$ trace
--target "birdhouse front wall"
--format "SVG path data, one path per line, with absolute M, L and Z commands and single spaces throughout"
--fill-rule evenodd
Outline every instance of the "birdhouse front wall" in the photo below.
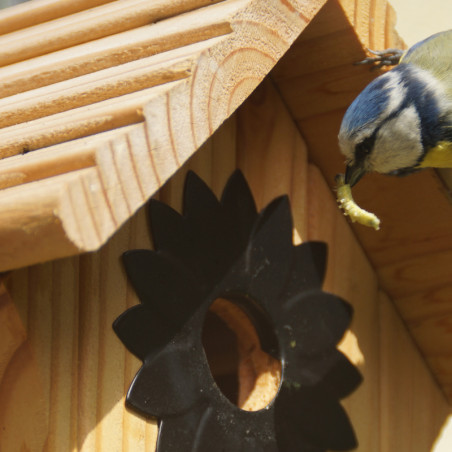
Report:
M 128 283 L 119 259 L 124 250 L 151 247 L 145 213 L 141 209 L 100 251 L 14 271 L 4 281 L 0 309 L 0 319 L 10 327 L 1 330 L 0 391 L 0 450 L 10 452 L 22 450 L 39 451 L 155 451 L 158 427 L 156 420 L 143 418 L 124 407 L 125 394 L 141 363 L 125 349 L 111 328 L 114 318 L 139 301 Z M 159 199 L 180 211 L 185 173 L 191 168 L 219 195 L 231 173 L 237 168 L 241 169 L 249 183 L 259 209 L 278 195 L 289 194 L 294 224 L 294 242 L 323 239 L 329 246 L 328 269 L 324 289 L 348 300 L 355 308 L 354 320 L 339 347 L 359 369 L 365 378 L 361 387 L 343 403 L 355 429 L 359 444 L 358 450 L 362 452 L 404 450 L 424 452 L 431 449 L 449 413 L 448 405 L 413 343 L 388 296 L 380 289 L 377 277 L 335 201 L 319 169 L 308 161 L 310 152 L 270 79 L 269 78 L 156 195 Z
M 363 374 L 364 383 L 342 403 L 356 431 L 359 452 L 432 451 L 450 413 L 451 387 L 449 308 L 450 206 L 433 173 L 416 174 L 410 183 L 371 177 L 357 200 L 384 215 L 381 234 L 351 225 L 338 209 L 333 190 L 334 176 L 344 164 L 337 148 L 337 130 L 346 107 L 376 74 L 352 63 L 365 56 L 365 48 L 381 49 L 402 44 L 394 32 L 394 15 L 386 0 L 234 0 L 82 1 L 42 0 L 3 15 L 1 37 L 15 46 L 4 45 L 0 54 L 1 137 L 0 200 L 1 270 L 18 269 L 0 275 L 0 452 L 30 451 L 155 452 L 159 420 L 144 418 L 125 406 L 126 393 L 142 363 L 122 345 L 111 325 L 125 310 L 140 303 L 119 259 L 125 250 L 152 248 L 147 215 L 141 205 L 152 195 L 180 212 L 186 173 L 193 169 L 219 197 L 233 170 L 242 170 L 260 210 L 278 195 L 289 195 L 293 221 L 293 243 L 320 240 L 328 245 L 327 273 L 323 289 L 347 300 L 354 307 L 354 319 L 338 347 Z M 422 352 L 422 357 L 404 325 L 406 321 Z M 446 271 L 436 272 L 439 257 Z M 215 363 L 221 367 L 225 358 L 219 354 Z M 75 23 L 74 17 L 89 18 Z

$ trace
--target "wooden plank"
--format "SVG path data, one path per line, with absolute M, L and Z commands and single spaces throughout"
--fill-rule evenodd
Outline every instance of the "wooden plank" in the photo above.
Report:
M 26 190 L 19 190 L 19 192 L 13 188 L 7 193 L 2 191 L 0 200 L 1 208 L 5 216 L 1 226 L 4 243 L 9 243 L 10 247 L 4 247 L 1 259 L 3 268 L 25 266 L 33 255 L 35 261 L 45 260 L 54 254 L 67 255 L 77 252 L 77 247 L 67 237 L 62 227 L 61 221 L 58 217 L 64 189 L 64 182 L 61 186 L 58 180 L 54 180 L 39 187 L 27 186 Z M 41 238 L 40 244 L 36 240 L 36 236 L 29 232 L 38 231 Z M 76 175 L 71 179 L 64 179 L 70 183 L 78 179 L 80 175 Z M 57 249 L 53 246 L 57 243 Z
M 0 20 L 3 26 L 0 30 L 0 34 L 6 34 L 22 28 L 29 27 L 42 22 L 46 22 L 57 18 L 76 13 L 83 10 L 107 3 L 113 0 L 35 0 L 31 3 L 23 4 L 18 4 L 0 11 Z
M 0 157 L 4 158 L 67 141 L 138 123 L 144 121 L 143 108 L 146 102 L 172 88 L 178 81 L 166 83 L 166 84 L 148 88 L 81 107 L 76 108 L 46 117 L 0 129 Z
M 7 293 L 2 280 L 0 284 L 0 432 L 0 450 L 11 451 L 19 450 L 19 446 L 24 450 L 33 450 L 40 451 L 44 449 L 47 437 L 47 419 L 42 414 L 44 406 L 42 381 L 37 362 L 25 329 L 12 300 Z
M 76 77 L 143 58 L 225 34 L 231 31 L 228 19 L 247 0 L 235 0 L 214 5 L 209 8 L 191 12 L 186 14 L 96 40 L 90 41 L 83 44 L 22 61 L 0 68 L 0 97 L 5 97 L 25 91 Z
M 412 295 L 421 292 L 427 292 L 437 288 L 441 288 L 452 283 L 452 278 L 450 265 L 452 261 L 452 248 L 443 251 L 435 252 L 413 257 L 393 264 L 380 267 L 379 273 L 384 281 L 390 282 L 391 292 L 396 299 Z
M 356 224 L 351 226 L 376 270 L 381 286 L 400 308 L 427 361 L 448 395 L 452 394 L 451 385 L 452 366 L 448 363 L 449 351 L 449 336 L 446 331 L 451 323 L 452 314 L 444 312 L 434 320 L 428 315 L 422 320 L 415 304 L 409 302 L 426 298 L 451 285 L 450 260 L 452 245 L 452 213 L 448 193 L 434 171 L 428 170 L 402 178 L 374 175 L 366 176 L 354 189 L 354 197 L 359 205 L 376 214 L 381 220 L 381 230 L 377 232 Z M 278 63 L 272 75 L 309 148 L 311 161 L 319 168 L 332 192 L 335 185 L 334 176 L 345 171 L 344 159 L 338 150 L 337 135 L 346 108 L 377 72 L 355 67 L 351 64 L 362 59 L 366 46 L 376 48 L 403 47 L 403 43 L 394 33 L 395 16 L 391 6 L 385 7 L 384 2 L 358 2 L 354 0 L 329 1 L 297 40 L 289 53 Z M 343 43 L 338 48 L 336 42 Z
M 154 421 L 144 419 L 125 409 L 124 400 L 126 390 L 141 363 L 127 352 L 111 328 L 112 321 L 128 307 L 138 302 L 132 289 L 128 285 L 119 257 L 123 251 L 132 248 L 148 248 L 150 245 L 145 212 L 141 212 L 100 252 L 36 266 L 13 273 L 8 284 L 9 292 L 17 304 L 27 307 L 29 344 L 40 357 L 36 367 L 43 380 L 44 396 L 36 389 L 39 379 L 28 381 L 28 369 L 22 365 L 17 369 L 13 400 L 19 402 L 13 410 L 9 403 L 0 403 L 0 420 L 8 429 L 0 437 L 0 445 L 9 451 L 20 450 L 24 440 L 32 446 L 29 450 L 56 452 L 63 450 L 82 450 L 86 452 L 122 452 L 128 450 L 136 452 L 155 451 L 157 427 Z M 26 404 L 17 399 L 16 392 L 26 397 Z M 22 421 L 34 414 L 34 418 L 24 426 Z M 17 434 L 17 425 L 21 425 L 21 434 Z M 40 407 L 39 414 L 35 413 L 35 405 Z M 0 393 L 7 387 L 0 385 Z M 10 429 L 15 422 L 15 431 Z M 8 409 L 6 417 L 3 408 Z
M 0 127 L 3 128 L 69 110 L 138 91 L 173 81 L 188 77 L 192 68 L 195 56 L 185 58 L 179 58 L 172 62 L 167 59 L 163 62 L 154 62 L 155 58 L 151 57 L 142 59 L 129 63 L 69 80 L 4 98 L 0 100 Z
M 308 201 L 308 240 L 324 240 L 328 245 L 328 256 L 327 271 L 324 289 L 342 297 L 352 304 L 355 312 L 350 331 L 345 335 L 340 348 L 359 369 L 364 378 L 362 385 L 349 397 L 343 403 L 352 421 L 362 452 L 380 451 L 380 435 L 378 415 L 380 411 L 379 389 L 380 379 L 378 305 L 378 282 L 375 274 L 363 251 L 342 215 L 338 210 L 336 203 L 318 168 L 311 165 L 309 169 Z
M 124 135 L 140 127 L 140 124 L 115 129 L 95 135 L 56 145 L 30 153 L 15 156 L 2 161 L 0 165 L 0 188 L 3 189 L 44 179 L 54 176 L 89 167 L 96 165 L 96 152 L 99 144 L 112 139 L 119 135 Z
M 381 354 L 380 360 L 381 366 L 381 427 L 382 431 L 381 442 L 381 452 L 387 452 L 398 450 L 404 450 L 416 452 L 431 451 L 450 412 L 450 408 L 444 396 L 417 349 L 403 323 L 391 302 L 385 294 L 381 292 L 379 302 Z
M 76 167 L 76 171 L 18 187 L 11 187 L 13 197 L 0 195 L 0 209 L 9 215 L 13 212 L 13 218 L 5 223 L 0 235 L 21 238 L 13 253 L 4 250 L 5 261 L 2 265 L 10 268 L 48 258 L 54 252 L 56 257 L 97 248 L 151 195 L 179 168 L 243 101 L 269 71 L 320 7 L 323 1 L 296 2 L 289 8 L 278 0 L 261 4 L 244 0 L 233 0 L 160 22 L 148 27 L 157 42 L 174 33 L 192 32 L 196 42 L 212 36 L 216 29 L 228 34 L 211 42 L 197 54 L 196 65 L 189 78 L 148 89 L 151 99 L 146 99 L 138 92 L 60 113 L 4 128 L 0 135 L 6 153 L 19 152 L 24 149 L 33 149 L 139 121 L 143 111 L 144 127 L 138 126 L 123 136 L 96 145 L 94 158 L 95 166 L 81 169 Z M 50 216 L 45 220 L 35 221 L 27 228 L 20 218 L 36 217 L 36 212 L 28 212 L 32 205 L 28 198 L 35 190 L 44 199 L 46 190 L 53 190 L 41 214 Z M 42 244 L 34 248 L 46 251 L 37 255 L 29 245 L 31 236 L 38 238 L 42 232 Z M 33 73 L 29 60 L 0 70 L 16 70 L 21 64 L 29 75 Z M 91 165 L 92 154 L 86 147 L 82 152 L 86 166 Z M 23 173 L 16 167 L 16 174 L 9 174 L 20 182 Z M 53 245 L 50 245 L 49 224 L 53 225 Z M 104 46 L 96 47 L 102 39 L 92 43 L 97 50 L 105 51 Z M 123 38 L 113 36 L 112 48 Z M 48 55 L 54 64 L 60 53 Z M 82 208 L 74 209 L 74 202 L 70 200 L 76 198 Z M 13 208 L 10 199 L 22 203 Z M 56 160 L 52 166 L 57 169 L 59 160 L 54 153 Z M 64 198 L 56 195 L 63 190 L 66 194 Z M 28 246 L 20 253 L 17 246 Z M 46 57 L 39 57 L 32 61 L 44 61 Z M 175 38 L 174 43 L 183 44 L 179 39 Z M 73 58 L 75 53 L 68 53 L 68 57 Z M 292 13 L 297 7 L 298 15 Z M 163 49 L 157 46 L 156 53 Z M 49 175 L 59 173 L 52 170 Z
M 115 97 L 180 78 L 186 77 L 196 58 L 204 50 L 219 41 L 213 39 L 155 56 L 70 80 L 0 100 L 0 107 L 7 120 L 22 122 L 92 103 Z M 0 163 L 0 187 L 4 188 L 95 165 L 97 147 L 101 141 L 107 142 L 116 135 L 128 133 L 132 128 L 114 128 L 110 133 L 100 133 L 81 140 L 27 154 L 19 158 L 5 160 Z M 87 113 L 93 106 L 54 118 L 57 122 L 51 123 L 46 119 L 36 123 L 44 143 L 50 143 L 66 138 L 65 132 L 68 121 L 77 120 L 77 111 L 81 120 L 88 120 Z M 18 151 L 25 147 L 30 150 L 29 144 L 24 144 L 30 134 L 25 132 L 30 129 L 28 124 L 22 127 L 16 127 L 16 133 L 10 143 L 9 152 Z M 106 105 L 108 111 L 111 105 L 112 113 L 121 121 L 127 122 L 127 110 L 119 99 L 119 112 L 115 107 L 116 101 L 105 104 L 96 104 L 101 108 Z M 95 121 L 87 124 L 87 129 L 82 132 L 87 134 L 93 128 L 98 127 L 98 111 L 93 113 Z M 155 89 L 152 93 L 158 95 L 161 91 Z M 146 143 L 137 143 L 136 146 L 147 146 Z M 167 90 L 172 85 L 165 85 L 162 89 Z M 140 99 L 146 90 L 136 96 Z M 109 120 L 102 126 L 108 128 Z M 120 120 L 124 112 L 126 117 Z M 38 138 L 32 133 L 35 140 Z
M 205 6 L 211 5 L 221 0 L 155 0 L 151 2 L 144 0 L 131 0 L 127 1 L 111 1 L 101 6 L 95 7 L 95 3 L 87 5 L 89 9 L 62 17 L 55 20 L 43 22 L 38 25 L 27 27 L 15 32 L 0 36 L 0 65 L 3 66 L 60 50 L 150 24 Z M 0 22 L 3 17 L 0 13 Z
M 452 285 L 448 284 L 415 293 L 409 296 L 401 297 L 396 300 L 396 305 L 402 316 L 417 345 L 421 351 L 449 401 L 452 400 L 452 367 L 450 357 L 452 353 L 451 327 L 452 321 L 452 307 L 450 302 L 452 295 Z
M 238 165 L 244 173 L 252 189 L 258 208 L 261 209 L 273 199 L 281 194 L 288 194 L 291 201 L 293 217 L 297 240 L 303 240 L 306 236 L 307 174 L 307 149 L 272 82 L 267 78 L 256 90 L 239 110 L 237 116 L 238 124 L 237 137 Z

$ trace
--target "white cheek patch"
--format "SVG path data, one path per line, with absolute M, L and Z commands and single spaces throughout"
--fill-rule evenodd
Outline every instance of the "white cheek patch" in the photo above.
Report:
M 374 148 L 377 151 L 372 153 L 368 161 L 368 170 L 383 173 L 387 173 L 399 169 L 415 166 L 421 157 L 423 152 L 421 140 L 420 119 L 414 106 L 410 106 L 400 112 L 400 114 L 385 123 L 378 132 Z
M 356 145 L 373 134 L 374 130 L 389 116 L 399 109 L 405 98 L 407 90 L 402 83 L 401 75 L 395 71 L 390 71 L 378 78 L 385 81 L 384 91 L 380 92 L 387 95 L 387 102 L 384 109 L 379 116 L 369 123 L 351 131 L 341 127 L 338 138 L 340 150 L 349 162 L 353 161 L 355 149 Z

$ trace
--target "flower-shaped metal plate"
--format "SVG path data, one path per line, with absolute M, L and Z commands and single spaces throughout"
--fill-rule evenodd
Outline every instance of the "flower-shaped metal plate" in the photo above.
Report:
M 143 362 L 127 394 L 127 405 L 141 413 L 159 418 L 158 452 L 180 451 L 195 452 L 262 452 L 322 452 L 326 450 L 346 450 L 356 447 L 356 440 L 351 424 L 339 401 L 353 391 L 361 381 L 361 374 L 336 347 L 350 324 L 353 309 L 346 301 L 321 290 L 326 267 L 327 246 L 320 242 L 308 242 L 294 247 L 292 240 L 292 219 L 287 196 L 278 197 L 258 214 L 249 188 L 241 172 L 237 170 L 230 178 L 219 201 L 199 177 L 192 172 L 188 173 L 185 186 L 183 216 L 156 199 L 149 202 L 150 221 L 155 250 L 132 250 L 124 253 L 123 260 L 128 277 L 141 302 L 123 313 L 114 323 L 114 330 L 127 348 Z M 217 386 L 211 373 L 201 339 L 204 320 L 210 305 L 220 296 L 232 301 L 245 311 L 255 326 L 263 349 L 282 363 L 281 383 L 277 395 L 266 408 L 253 412 L 244 411 L 227 399 Z

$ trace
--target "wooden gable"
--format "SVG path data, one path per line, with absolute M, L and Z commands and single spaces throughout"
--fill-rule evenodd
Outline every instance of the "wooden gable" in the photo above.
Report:
M 294 241 L 323 240 L 330 247 L 325 289 L 348 300 L 356 310 L 352 327 L 339 346 L 365 377 L 362 387 L 343 402 L 360 442 L 359 451 L 431 451 L 450 412 L 451 385 L 448 250 L 449 205 L 435 172 L 426 172 L 400 180 L 371 176 L 354 190 L 358 203 L 382 217 L 382 230 L 377 233 L 348 223 L 336 206 L 333 177 L 344 168 L 335 137 L 343 114 L 350 102 L 377 73 L 351 64 L 364 57 L 366 47 L 383 48 L 403 45 L 394 31 L 395 16 L 386 1 L 331 0 L 323 1 L 264 0 L 147 0 L 89 1 L 37 0 L 0 12 L 0 24 L 5 24 L 0 55 L 0 125 L 0 219 L 0 270 L 16 269 L 3 277 L 0 294 L 0 370 L 0 450 L 63 451 L 154 451 L 158 427 L 155 420 L 145 420 L 123 407 L 126 391 L 141 363 L 125 349 L 110 327 L 119 313 L 139 302 L 124 274 L 118 258 L 127 249 L 152 247 L 142 206 L 151 194 L 180 211 L 184 175 L 193 168 L 219 196 L 230 173 L 239 167 L 247 178 L 259 209 L 280 194 L 289 194 L 294 222 Z
M 97 249 L 177 170 L 242 102 L 261 81 L 309 22 L 324 2 L 263 2 L 247 0 L 214 1 L 210 0 L 158 1 L 108 2 L 96 7 L 88 2 L 80 2 L 78 12 L 64 1 L 37 1 L 35 5 L 22 5 L 0 12 L 0 19 L 6 33 L 0 36 L 0 128 L 0 216 L 4 219 L 0 226 L 0 241 L 5 244 L 0 253 L 0 271 Z

